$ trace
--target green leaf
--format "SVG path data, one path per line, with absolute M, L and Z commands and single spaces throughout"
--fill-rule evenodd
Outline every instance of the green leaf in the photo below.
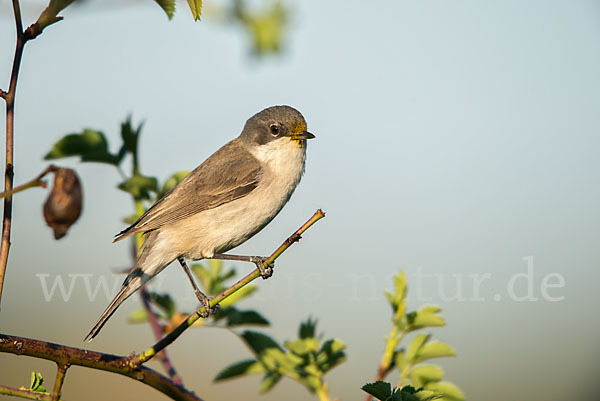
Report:
M 102 132 L 89 129 L 85 129 L 81 134 L 76 133 L 67 135 L 54 144 L 49 153 L 45 155 L 45 160 L 49 160 L 75 156 L 80 156 L 82 162 L 97 162 L 111 164 L 117 166 L 120 161 L 119 155 L 113 155 L 108 152 L 108 142 Z
M 63 19 L 63 17 L 57 16 L 61 11 L 69 5 L 76 0 L 50 0 L 49 5 L 44 10 L 39 17 L 36 22 L 39 26 L 38 30 L 42 31 L 46 27 Z
M 44 381 L 44 380 L 41 373 L 36 372 L 32 371 L 31 378 L 30 386 L 30 390 L 34 392 L 42 393 L 46 392 L 46 390 L 42 385 Z
M 310 317 L 305 321 L 301 322 L 299 329 L 299 338 L 301 339 L 306 338 L 315 337 L 316 330 L 317 320 Z
M 233 327 L 243 325 L 269 325 L 269 321 L 257 312 L 252 310 L 242 311 L 238 310 L 234 307 L 230 307 L 222 311 L 225 313 L 227 319 L 226 326 L 229 327 Z
M 427 390 L 421 390 L 414 394 L 418 399 L 420 401 L 429 401 L 438 400 L 444 397 L 440 394 L 433 391 Z
M 407 315 L 407 319 L 410 329 L 409 331 L 413 331 L 425 327 L 436 327 L 445 325 L 445 320 L 441 316 L 437 315 L 441 310 L 438 306 L 428 305 L 423 307 L 419 310 L 415 312 L 412 312 Z
M 288 341 L 284 343 L 284 346 L 293 353 L 299 356 L 303 356 L 309 353 L 317 352 L 318 346 L 318 341 L 314 338 L 305 338 L 293 341 Z
M 428 340 L 430 339 L 431 335 L 421 334 L 417 334 L 413 339 L 407 349 L 406 356 L 407 361 L 412 363 L 416 363 L 416 358 L 420 353 L 421 349 Z
M 254 285 L 247 285 L 228 297 L 219 304 L 224 308 L 230 307 L 238 302 L 244 298 L 249 296 L 259 289 Z
M 135 311 L 128 317 L 128 322 L 129 324 L 133 324 L 144 323 L 148 321 L 148 313 L 146 309 L 139 309 Z
M 164 183 L 158 194 L 159 199 L 160 198 L 170 191 L 186 177 L 190 172 L 186 170 L 182 170 L 175 173 L 168 178 Z
M 265 373 L 265 368 L 258 360 L 254 359 L 249 359 L 247 360 L 239 361 L 227 367 L 219 372 L 213 381 L 219 381 L 239 376 L 255 374 Z
M 268 372 L 264 377 L 259 388 L 259 392 L 262 394 L 267 392 L 273 388 L 282 377 L 282 375 L 278 373 L 272 372 Z
M 368 383 L 362 386 L 361 389 L 369 394 L 374 397 L 382 401 L 388 400 L 392 396 L 392 391 L 390 383 L 385 382 L 381 381 L 377 381 L 373 383 Z
M 323 343 L 318 353 L 316 358 L 316 362 L 319 366 L 320 371 L 327 372 L 346 360 L 346 356 L 344 350 L 346 346 L 341 340 L 335 339 L 329 339 Z
M 169 320 L 176 312 L 176 308 L 175 303 L 169 294 L 165 293 L 166 294 L 161 294 L 153 292 L 149 292 L 149 294 L 151 301 L 164 311 Z
M 273 348 L 283 352 L 283 348 L 274 340 L 271 337 L 259 332 L 253 331 L 246 331 L 241 334 L 241 337 L 247 344 L 256 355 L 260 355 L 269 349 Z
M 156 178 L 144 176 L 139 174 L 137 174 L 132 177 L 118 185 L 118 188 L 122 190 L 131 194 L 137 200 L 141 199 L 145 199 L 149 200 L 150 196 L 149 192 L 157 192 L 157 182 Z
M 440 382 L 443 378 L 443 371 L 440 366 L 434 365 L 422 365 L 415 367 L 409 372 L 409 376 L 413 384 L 418 387 L 422 387 L 426 384 L 432 382 Z
M 418 354 L 414 360 L 414 363 L 417 363 L 434 358 L 444 357 L 455 356 L 456 354 L 453 348 L 446 344 L 442 342 L 438 341 L 433 341 L 422 346 L 419 351 Z
M 432 382 L 425 386 L 426 390 L 428 390 L 443 394 L 443 401 L 462 401 L 465 399 L 464 395 L 460 389 L 456 385 L 451 382 L 447 381 L 442 381 L 440 382 Z
M 202 0 L 187 0 L 189 6 L 194 19 L 196 21 L 200 20 L 201 13 L 202 9 Z
M 137 157 L 137 153 L 138 141 L 141 130 L 143 126 L 143 122 L 135 129 L 133 128 L 131 120 L 131 116 L 128 116 L 125 122 L 121 123 L 121 136 L 123 140 L 123 145 L 126 151 Z
M 169 20 L 172 19 L 175 11 L 175 0 L 155 0 L 156 3 L 164 10 L 167 15 Z

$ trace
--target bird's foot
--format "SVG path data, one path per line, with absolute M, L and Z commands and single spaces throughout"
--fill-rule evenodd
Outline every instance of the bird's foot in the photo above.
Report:
M 201 318 L 207 318 L 211 315 L 214 315 L 219 309 L 219 305 L 217 304 L 211 308 L 210 303 L 210 298 L 201 292 L 197 290 L 196 295 L 198 299 L 201 303 L 203 305 L 204 309 L 198 312 Z
M 270 258 L 256 256 L 251 258 L 251 262 L 255 263 L 259 271 L 262 278 L 266 279 L 272 276 L 273 272 L 274 264 L 274 262 L 273 262 L 269 264 L 264 263 Z

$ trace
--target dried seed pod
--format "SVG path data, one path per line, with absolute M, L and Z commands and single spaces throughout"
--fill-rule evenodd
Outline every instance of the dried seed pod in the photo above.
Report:
M 53 229 L 55 239 L 59 239 L 66 235 L 69 228 L 80 217 L 82 206 L 82 190 L 80 181 L 74 170 L 67 168 L 62 168 L 58 167 L 54 172 L 54 184 L 46 201 L 43 208 L 43 212 L 47 225 Z

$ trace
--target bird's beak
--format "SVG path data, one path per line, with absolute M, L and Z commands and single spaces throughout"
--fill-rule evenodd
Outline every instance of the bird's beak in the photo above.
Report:
M 302 132 L 290 134 L 290 137 L 295 140 L 298 140 L 311 139 L 315 138 L 315 135 L 307 131 L 300 131 Z

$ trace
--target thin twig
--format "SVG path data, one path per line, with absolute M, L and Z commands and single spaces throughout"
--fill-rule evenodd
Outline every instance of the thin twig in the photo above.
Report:
M 53 165 L 50 165 L 41 173 L 36 177 L 28 182 L 19 186 L 15 187 L 9 192 L 0 192 L 0 198 L 3 198 L 7 196 L 11 196 L 26 189 L 39 186 L 45 188 L 47 184 L 41 179 L 46 175 L 51 172 L 56 171 L 57 167 Z
M 0 89 L 0 98 L 6 99 L 7 93 L 8 92 L 3 91 L 5 90 Z
M 69 368 L 70 364 L 61 364 L 57 363 L 57 373 L 55 381 L 54 389 L 52 395 L 52 401 L 60 401 L 61 397 L 62 388 L 66 374 L 67 369 Z
M 14 168 L 13 162 L 14 146 L 13 140 L 14 136 L 14 108 L 17 82 L 24 46 L 27 41 L 23 34 L 22 23 L 19 0 L 13 0 L 13 8 L 15 20 L 16 32 L 16 44 L 9 86 L 9 88 L 4 97 L 6 104 L 6 136 L 5 159 L 5 179 L 4 192 L 9 193 L 12 189 L 13 184 Z M 12 198 L 10 195 L 4 198 L 4 205 L 3 220 L 0 251 L 0 300 L 1 302 L 2 292 L 7 264 L 10 245 L 11 226 L 12 218 Z
M 46 393 L 42 393 L 26 390 L 13 388 L 8 386 L 0 385 L 0 394 L 2 394 L 24 398 L 34 400 L 53 401 L 52 396 Z
M 191 314 L 177 327 L 158 342 L 138 356 L 129 358 L 129 363 L 131 367 L 137 367 L 153 358 L 159 352 L 178 338 L 186 329 L 190 327 L 201 317 L 205 310 L 204 305 L 195 312 Z M 310 226 L 325 216 L 323 211 L 319 208 L 308 221 L 293 234 L 285 240 L 281 246 L 263 263 L 266 265 L 272 265 L 277 258 L 288 248 L 295 242 L 299 241 L 301 234 L 305 232 Z M 211 309 L 228 297 L 260 276 L 260 270 L 257 268 L 238 282 L 211 299 L 210 304 Z
M 57 344 L 22 337 L 0 334 L 0 352 L 4 352 L 19 355 L 23 355 L 53 361 L 60 365 L 68 364 L 106 371 L 126 376 L 154 388 L 175 400 L 185 400 L 202 401 L 194 393 L 179 385 L 167 377 L 155 371 L 144 366 L 133 368 L 127 363 L 128 357 L 113 355 Z
M 163 335 L 163 329 L 159 322 L 156 314 L 152 308 L 147 291 L 145 286 L 143 286 L 140 291 L 140 295 L 145 309 L 146 309 L 148 315 L 148 319 L 153 330 L 154 336 L 157 341 L 161 339 Z M 178 375 L 174 366 L 167 355 L 167 350 L 163 349 L 158 356 L 169 377 L 176 383 L 183 386 L 182 378 Z

